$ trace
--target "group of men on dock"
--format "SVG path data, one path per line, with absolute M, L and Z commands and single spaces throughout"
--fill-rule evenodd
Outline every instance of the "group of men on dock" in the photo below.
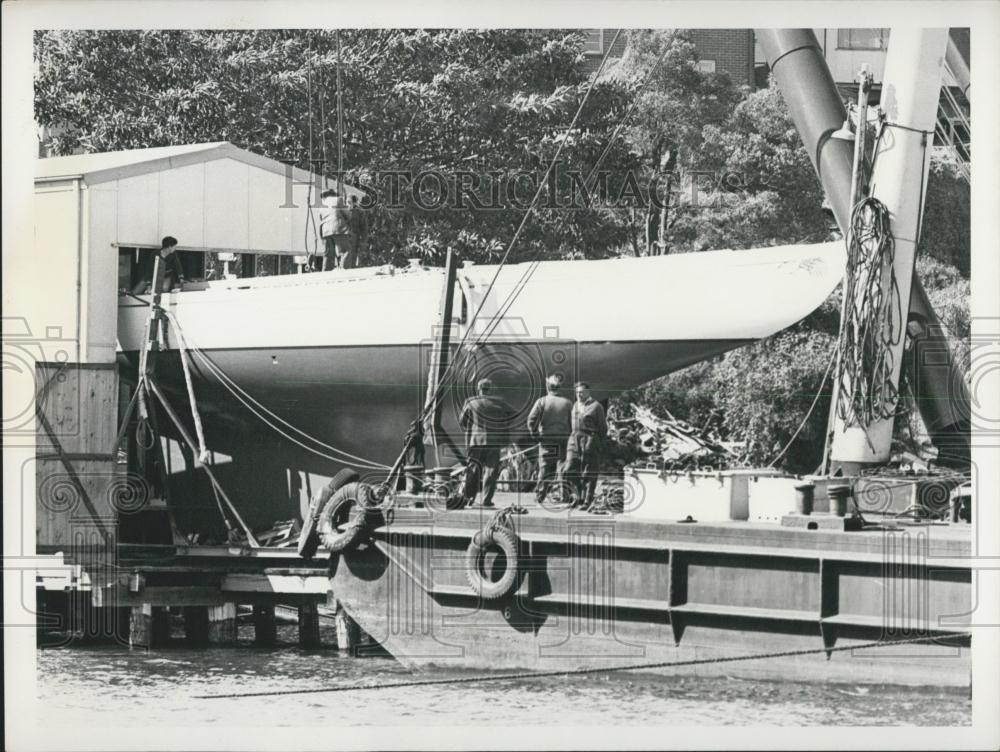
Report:
M 527 418 L 527 432 L 538 445 L 538 471 L 535 490 L 535 501 L 541 505 L 556 483 L 564 494 L 572 493 L 572 506 L 590 509 L 594 503 L 601 456 L 601 446 L 608 434 L 604 407 L 592 397 L 589 383 L 579 381 L 575 386 L 576 402 L 561 395 L 562 377 L 552 374 L 546 381 L 547 394 L 535 402 Z M 483 507 L 492 507 L 501 460 L 501 448 L 507 444 L 509 431 L 515 413 L 507 402 L 495 394 L 495 384 L 486 377 L 477 383 L 477 395 L 465 400 L 458 420 L 465 433 L 468 458 L 463 495 L 467 505 L 473 503 L 481 489 Z

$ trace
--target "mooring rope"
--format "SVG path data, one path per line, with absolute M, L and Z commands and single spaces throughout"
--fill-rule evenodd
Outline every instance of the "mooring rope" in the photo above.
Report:
M 841 652 L 924 642 L 945 639 L 949 640 L 971 638 L 971 632 L 948 635 L 939 635 L 888 641 L 880 641 L 836 647 L 781 651 L 757 654 L 679 661 L 667 661 L 643 664 L 546 671 L 528 671 L 506 674 L 489 674 L 438 679 L 401 681 L 342 686 L 209 695 L 196 696 L 195 699 L 219 699 L 344 692 L 455 684 L 468 684 L 511 680 L 594 674 L 738 662 L 771 658 L 793 657 L 812 654 Z

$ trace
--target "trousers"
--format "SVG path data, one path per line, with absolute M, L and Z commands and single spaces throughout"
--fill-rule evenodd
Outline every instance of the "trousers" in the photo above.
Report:
M 539 447 L 538 462 L 538 472 L 535 490 L 535 498 L 538 503 L 543 501 L 554 482 L 558 482 L 560 478 L 560 466 L 566 457 L 566 441 L 560 440 L 550 443 L 543 439 Z
M 594 434 L 576 433 L 571 436 L 568 444 L 564 475 L 573 486 L 576 494 L 577 501 L 589 505 L 593 503 L 600 466 L 599 440 Z
M 473 446 L 468 448 L 468 457 L 469 463 L 466 470 L 464 490 L 463 494 L 467 502 L 472 503 L 481 489 L 483 495 L 482 502 L 485 506 L 491 503 L 495 493 L 500 462 L 500 448 L 491 446 Z

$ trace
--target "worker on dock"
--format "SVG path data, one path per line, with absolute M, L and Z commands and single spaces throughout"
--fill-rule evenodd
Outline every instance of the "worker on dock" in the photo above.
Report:
M 324 208 L 320 213 L 320 233 L 324 241 L 324 254 L 321 261 L 316 261 L 313 271 L 325 271 L 337 268 L 351 269 L 356 266 L 356 255 L 354 239 L 352 233 L 351 210 L 346 204 L 345 200 L 336 190 L 328 189 L 321 194 Z M 321 264 L 321 269 L 315 268 Z
M 571 435 L 568 443 L 565 472 L 576 487 L 576 498 L 573 505 L 588 509 L 593 505 L 600 464 L 600 452 L 601 446 L 607 435 L 607 423 L 603 406 L 591 397 L 589 383 L 581 381 L 576 384 L 575 388 L 577 400 L 573 407 L 571 415 Z
M 477 384 L 477 395 L 466 400 L 462 408 L 459 419 L 460 426 L 465 430 L 468 460 L 463 494 L 466 505 L 474 504 L 478 492 L 482 489 L 482 507 L 494 507 L 493 498 L 496 488 L 502 448 L 509 444 L 509 431 L 515 413 L 505 400 L 493 394 L 494 384 L 489 378 L 483 378 Z
M 567 442 L 571 434 L 572 422 L 573 402 L 559 394 L 563 380 L 560 375 L 550 375 L 546 381 L 547 394 L 535 402 L 528 416 L 527 427 L 530 436 L 537 441 L 539 445 L 537 478 L 535 492 L 535 503 L 542 504 L 554 479 L 561 480 L 561 467 L 566 458 Z

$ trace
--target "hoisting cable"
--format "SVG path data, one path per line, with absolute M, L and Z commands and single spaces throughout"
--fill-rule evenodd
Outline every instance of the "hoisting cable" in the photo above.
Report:
M 228 391 L 256 417 L 278 433 L 284 438 L 288 439 L 304 449 L 325 458 L 364 469 L 387 469 L 386 465 L 354 455 L 331 445 L 325 443 L 285 420 L 258 401 L 235 382 L 210 359 L 200 348 L 185 337 L 186 346 L 201 362 L 205 367 L 220 383 Z M 310 441 L 340 456 L 329 455 L 303 443 L 273 423 L 272 420 L 283 425 Z M 179 328 L 179 324 L 175 321 L 175 326 Z
M 468 339 L 507 261 L 538 201 L 547 184 L 549 175 L 554 168 L 593 90 L 595 84 L 610 58 L 610 54 L 621 33 L 621 29 L 617 29 L 612 41 L 604 55 L 598 68 L 589 82 L 583 97 L 552 158 L 513 236 L 473 314 L 457 347 L 458 355 L 445 370 L 434 393 L 418 414 L 418 421 L 423 422 L 438 406 L 445 393 L 445 388 L 449 378 L 457 372 Z M 396 474 L 400 471 L 405 455 L 405 449 L 398 457 L 382 485 L 382 489 L 388 490 Z M 494 330 L 502 318 L 495 315 L 491 318 L 495 323 L 486 336 Z M 485 338 L 479 337 L 470 349 L 477 347 Z
M 476 323 L 510 255 L 548 182 L 548 178 L 555 166 L 578 121 L 598 79 L 610 58 L 610 53 L 622 30 L 618 28 L 598 68 L 591 79 L 582 99 L 553 156 L 530 202 L 475 311 L 458 346 L 459 358 Z M 430 410 L 435 409 L 444 392 L 443 388 L 448 379 L 458 367 L 459 359 L 455 359 L 442 376 L 437 392 L 421 413 L 421 421 L 428 416 Z M 492 329 L 488 327 L 487 333 L 476 340 L 471 347 L 475 348 L 496 329 L 502 319 L 502 315 L 494 314 L 491 318 Z
M 528 671 L 504 674 L 483 674 L 471 676 L 361 684 L 342 686 L 194 696 L 196 699 L 219 699 L 261 697 L 304 694 L 332 693 L 443 685 L 469 684 L 502 681 L 595 674 L 740 662 L 765 659 L 790 657 L 868 649 L 941 640 L 954 640 L 971 638 L 971 632 L 879 641 L 852 645 L 782 651 L 745 655 L 675 661 L 652 662 L 643 664 L 544 671 Z
M 165 395 L 153 379 L 147 377 L 146 381 L 152 393 L 156 396 L 167 415 L 174 424 L 182 439 L 193 452 L 197 449 L 194 443 L 180 419 L 170 405 Z M 214 487 L 225 502 L 234 517 L 243 529 L 251 547 L 258 548 L 259 544 L 248 525 L 244 521 L 233 503 L 217 480 L 209 464 L 201 463 Z
M 312 38 L 310 37 L 307 54 L 307 68 L 306 72 L 307 88 L 307 108 L 308 154 L 307 162 L 309 175 L 309 185 L 307 193 L 306 212 L 306 220 L 304 226 L 304 235 L 303 240 L 305 253 L 309 262 L 316 254 L 318 245 L 316 224 L 312 206 L 313 174 L 313 115 L 312 108 L 313 104 L 312 89 Z M 312 229 L 312 248 L 309 247 L 310 225 Z
M 837 349 L 835 346 L 832 351 L 822 378 L 812 402 L 801 422 L 792 435 L 786 444 L 774 458 L 768 463 L 766 467 L 774 467 L 778 461 L 782 458 L 794 442 L 807 423 L 821 396 L 834 364 L 836 361 Z
M 342 198 L 346 196 L 343 188 L 343 114 L 341 68 L 341 59 L 342 53 L 340 29 L 338 28 L 335 33 L 337 52 L 336 68 L 337 114 L 338 164 L 337 172 L 338 194 Z
M 189 403 L 198 442 L 198 458 L 203 464 L 207 463 L 209 455 L 206 445 L 202 423 L 195 396 L 194 389 L 190 372 L 188 346 L 182 330 L 173 312 L 164 309 L 164 313 L 177 332 L 179 350 Z

